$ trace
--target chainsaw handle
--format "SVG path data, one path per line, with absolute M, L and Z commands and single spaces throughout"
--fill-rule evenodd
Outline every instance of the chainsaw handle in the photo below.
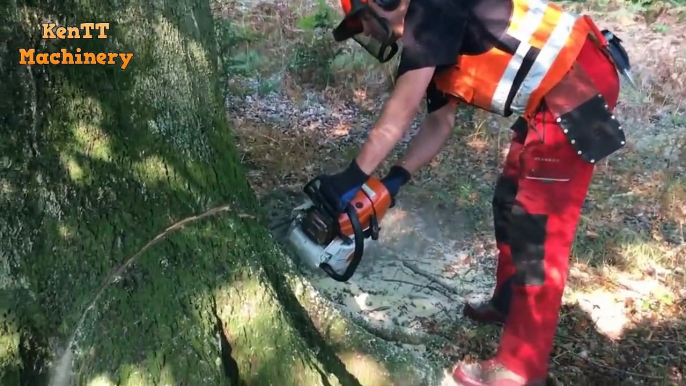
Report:
M 343 275 L 340 275 L 333 270 L 328 263 L 322 263 L 320 266 L 330 277 L 339 282 L 346 282 L 352 277 L 360 262 L 364 251 L 364 233 L 356 211 L 353 205 L 349 204 L 346 208 L 346 213 L 349 217 L 354 233 L 354 237 L 355 247 L 352 260 Z
M 335 219 L 338 218 L 338 214 L 340 213 L 334 205 L 329 201 L 325 195 L 321 190 L 321 180 L 323 176 L 319 176 L 306 184 L 303 189 L 304 193 L 308 196 L 314 205 L 322 209 L 331 216 Z

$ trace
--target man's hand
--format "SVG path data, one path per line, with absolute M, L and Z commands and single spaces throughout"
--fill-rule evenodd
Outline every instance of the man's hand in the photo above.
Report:
M 360 169 L 355 160 L 353 160 L 347 169 L 339 173 L 332 175 L 325 175 L 319 176 L 319 191 L 320 197 L 324 199 L 332 211 L 331 215 L 335 217 L 343 213 L 350 202 L 360 190 L 362 185 L 368 180 L 369 176 Z
M 388 173 L 381 181 L 389 192 L 393 198 L 397 195 L 401 187 L 406 184 L 410 180 L 411 176 L 409 172 L 401 166 L 395 164 L 389 171 Z
M 435 67 L 428 67 L 420 69 L 409 71 L 399 77 L 390 99 L 386 103 L 379 118 L 376 123 L 356 160 L 361 170 L 368 175 L 371 175 L 381 162 L 386 158 L 409 127 L 418 110 L 419 105 L 434 74 Z
M 391 196 L 391 203 L 390 208 L 394 207 L 396 202 L 396 197 L 399 192 L 400 188 L 404 185 L 410 180 L 411 176 L 409 172 L 401 166 L 395 164 L 389 171 L 389 173 L 380 181 L 386 188 L 389 192 Z

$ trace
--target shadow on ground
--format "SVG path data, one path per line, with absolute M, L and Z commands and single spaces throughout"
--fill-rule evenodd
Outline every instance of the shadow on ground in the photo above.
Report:
M 439 367 L 466 358 L 487 358 L 495 354 L 501 328 L 477 325 L 461 316 L 461 310 L 466 300 L 483 299 L 492 294 L 495 248 L 480 237 L 475 241 L 470 221 L 457 210 L 435 210 L 430 203 L 413 201 L 412 196 L 399 199 L 398 207 L 391 210 L 381 224 L 382 232 L 379 242 L 371 242 L 355 276 L 346 283 L 335 282 L 323 273 L 301 265 L 313 284 L 342 310 L 379 337 L 411 349 L 419 356 L 433 360 Z M 686 320 L 666 318 L 633 322 L 623 319 L 616 338 L 609 338 L 600 318 L 632 317 L 630 297 L 624 310 L 608 309 L 604 312 L 600 307 L 608 307 L 603 301 L 591 305 L 568 303 L 563 306 L 554 351 L 551 357 L 551 385 L 574 385 L 579 383 L 597 385 L 647 385 L 682 384 L 686 370 L 683 353 L 686 347 L 682 337 L 686 334 Z M 686 301 L 674 304 L 671 314 L 677 309 L 686 307 Z M 430 341 L 433 336 L 441 337 L 439 341 Z

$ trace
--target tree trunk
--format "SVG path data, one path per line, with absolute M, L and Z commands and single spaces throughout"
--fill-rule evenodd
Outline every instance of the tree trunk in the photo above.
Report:
M 242 170 L 223 109 L 217 40 L 208 0 L 134 0 L 81 2 L 16 0 L 1 10 L 0 41 L 7 42 L 0 51 L 1 124 L 0 173 L 0 290 L 0 378 L 4 385 L 190 385 L 431 385 L 435 372 L 423 363 L 409 369 L 410 354 L 370 335 L 334 311 L 320 312 L 325 303 L 310 300 L 311 289 L 294 271 L 265 228 L 262 213 Z M 59 52 L 134 53 L 125 70 L 119 56 L 113 64 L 19 65 L 19 50 L 34 48 L 35 54 Z M 81 22 L 110 22 L 105 39 L 89 39 L 41 40 L 41 22 L 77 27 Z M 50 362 L 55 373 L 44 371 Z M 371 365 L 359 359 L 374 358 Z

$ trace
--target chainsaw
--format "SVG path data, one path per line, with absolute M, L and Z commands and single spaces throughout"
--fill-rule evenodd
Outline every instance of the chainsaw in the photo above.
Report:
M 319 196 L 319 178 L 310 182 L 302 189 L 308 198 L 303 204 L 293 210 L 293 219 L 287 234 L 287 240 L 298 255 L 309 264 L 321 269 L 334 280 L 344 282 L 350 279 L 359 265 L 368 239 L 377 240 L 379 235 L 379 223 L 393 203 L 392 197 L 381 181 L 371 176 L 350 203 L 342 214 L 334 217 L 328 203 Z

